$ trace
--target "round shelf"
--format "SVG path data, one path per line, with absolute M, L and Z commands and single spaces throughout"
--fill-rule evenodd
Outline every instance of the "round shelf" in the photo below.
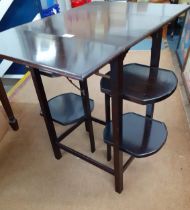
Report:
M 177 79 L 174 73 L 171 71 L 159 68 L 151 68 L 148 66 L 143 65 L 139 64 L 128 64 L 123 67 L 123 98 L 127 100 L 135 102 L 144 105 L 154 103 L 162 100 L 170 96 L 175 90 L 177 86 Z M 101 91 L 105 93 L 110 95 L 111 92 L 110 87 L 110 79 L 106 78 L 102 78 L 101 81 Z M 110 73 L 109 71 L 108 76 Z
M 123 130 L 122 139 L 120 145 L 120 150 L 138 158 L 149 156 L 155 153 L 160 150 L 165 143 L 167 138 L 167 129 L 164 123 L 133 113 L 128 113 L 123 115 Z M 111 122 L 106 125 L 106 126 L 104 130 L 104 140 L 106 144 L 108 144 L 113 145 L 112 128 L 112 122 Z

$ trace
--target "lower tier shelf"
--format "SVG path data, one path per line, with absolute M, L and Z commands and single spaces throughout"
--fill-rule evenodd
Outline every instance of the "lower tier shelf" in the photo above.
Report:
M 48 103 L 50 110 L 52 118 L 52 120 L 58 123 L 63 125 L 67 125 L 75 123 L 85 117 L 85 115 L 81 96 L 73 93 L 67 93 L 55 97 L 49 100 Z M 92 113 L 92 111 L 94 107 L 94 101 L 90 99 L 90 109 Z
M 138 158 L 150 156 L 160 150 L 165 143 L 167 138 L 167 129 L 164 123 L 133 113 L 128 113 L 123 115 L 123 128 L 122 139 L 120 145 L 120 150 Z M 108 144 L 113 145 L 112 128 L 112 122 L 111 122 L 106 125 L 106 126 L 104 130 L 104 140 L 106 144 Z

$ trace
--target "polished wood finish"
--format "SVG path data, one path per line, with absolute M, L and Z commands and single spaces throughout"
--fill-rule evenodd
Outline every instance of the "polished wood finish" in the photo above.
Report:
M 90 104 L 89 95 L 88 89 L 87 80 L 83 80 L 85 81 L 80 82 L 81 95 L 83 103 L 83 107 L 85 115 L 85 123 L 86 129 L 89 133 L 89 135 L 91 146 L 91 152 L 95 152 L 95 146 L 94 135 L 92 122 L 91 115 L 91 108 Z
M 50 111 L 50 113 L 52 117 L 52 121 L 56 122 L 62 125 L 67 125 L 74 124 L 57 138 L 56 141 L 60 142 L 85 121 L 85 123 L 86 131 L 89 132 L 89 136 L 91 145 L 91 152 L 95 152 L 95 144 L 92 124 L 92 120 L 93 120 L 90 113 L 91 113 L 94 108 L 94 101 L 88 98 L 89 97 L 88 92 L 87 80 L 82 81 L 78 82 L 80 83 L 80 88 L 77 86 L 67 77 L 67 78 L 76 88 L 80 90 L 81 94 L 81 96 L 78 95 L 73 93 L 67 93 L 59 95 L 49 100 L 48 103 Z M 61 76 L 52 72 L 46 72 L 42 70 L 39 70 L 40 74 L 51 78 L 57 77 Z M 96 120 L 102 123 L 99 119 L 93 119 Z M 90 114 L 86 114 L 84 113 L 89 113 Z
M 160 58 L 161 42 L 161 36 L 162 30 L 160 29 L 152 35 L 152 45 L 150 66 L 148 66 L 137 64 L 130 64 L 123 66 L 123 74 L 122 79 L 120 78 L 118 82 L 121 83 L 123 80 L 123 87 L 120 91 L 120 97 L 140 104 L 146 105 L 146 117 L 141 116 L 134 114 L 130 114 L 124 115 L 122 120 L 123 124 L 122 126 L 123 130 L 122 137 L 119 147 L 121 151 L 125 152 L 133 156 L 126 162 L 123 168 L 125 170 L 135 157 L 139 158 L 152 155 L 161 149 L 166 140 L 167 134 L 167 130 L 165 125 L 152 119 L 154 110 L 154 103 L 162 100 L 170 96 L 175 90 L 177 86 L 177 79 L 174 73 L 170 71 L 158 68 Z M 104 132 L 104 140 L 107 145 L 107 161 L 111 160 L 111 146 L 116 146 L 112 132 L 112 127 L 115 127 L 110 122 L 110 97 L 112 97 L 112 92 L 110 89 L 110 71 L 101 81 L 101 89 L 105 94 L 105 105 L 106 121 L 107 123 Z M 155 140 L 154 134 L 158 138 Z M 112 99 L 112 103 L 114 104 L 114 99 Z M 120 176 L 120 180 L 122 180 L 122 176 Z M 112 78 L 116 77 L 112 75 Z M 119 109 L 121 112 L 122 108 Z
M 151 53 L 150 66 L 156 68 L 160 67 L 159 66 L 160 56 L 161 49 L 162 37 L 162 28 L 158 29 L 160 30 L 154 32 L 151 36 L 152 36 L 152 42 Z M 152 75 L 152 73 L 155 74 L 155 72 L 150 72 Z
M 44 118 L 44 119 L 49 136 L 53 151 L 56 159 L 60 159 L 62 156 L 60 149 L 57 144 L 56 141 L 57 141 L 57 137 L 55 129 L 49 107 L 47 99 L 44 88 L 41 77 L 40 72 L 38 69 L 31 69 L 31 73 L 34 85 L 38 98 L 40 105 Z
M 85 116 L 82 99 L 81 96 L 73 93 L 64 93 L 66 94 L 62 94 L 48 100 L 48 103 L 51 115 L 53 121 L 65 126 L 65 125 L 69 125 L 77 122 L 80 120 L 85 118 Z M 91 113 L 94 107 L 94 103 L 93 100 L 90 100 L 90 109 Z
M 140 158 L 149 156 L 154 154 L 160 150 L 165 143 L 166 142 L 167 134 L 167 129 L 164 123 L 133 113 L 128 113 L 123 115 L 123 132 L 122 139 L 119 146 L 120 150 L 129 154 L 137 158 Z M 109 144 L 114 145 L 113 139 L 112 128 L 112 123 L 110 123 L 106 125 L 104 132 L 104 139 L 106 144 Z
M 89 126 L 89 133 L 91 152 L 95 152 L 95 146 L 94 137 L 90 112 L 93 110 L 94 104 L 92 100 L 89 100 L 88 89 L 86 81 L 82 82 L 82 90 L 85 97 L 85 103 L 81 96 L 71 93 L 63 94 L 55 97 L 47 101 L 46 95 L 44 89 L 41 77 L 41 72 L 36 69 L 32 69 L 31 72 L 33 81 L 36 91 L 40 104 L 45 123 L 48 131 L 49 136 L 56 159 L 60 159 L 62 156 L 58 143 L 64 139 L 67 136 L 83 122 L 88 120 Z M 56 122 L 62 125 L 69 125 L 75 123 L 75 124 L 63 133 L 58 137 L 57 136 L 55 128 L 53 122 Z
M 114 153 L 114 159 L 115 179 L 115 191 L 119 193 L 121 193 L 123 189 L 123 154 L 119 149 L 119 145 L 121 144 L 122 136 L 122 119 L 123 101 L 121 93 L 123 88 L 123 61 L 125 54 L 121 54 L 121 55 L 116 58 L 116 59 L 112 60 L 110 64 L 111 70 L 111 81 L 112 101 L 112 124 L 114 129 L 113 130 L 113 135 L 114 143 L 113 147 Z
M 108 121 L 109 123 L 111 119 L 110 118 L 110 98 L 109 94 L 105 94 L 105 113 L 106 125 Z M 110 161 L 111 159 L 111 146 L 107 144 L 107 160 Z
M 168 25 L 165 25 L 163 28 L 162 37 L 163 39 L 167 39 L 167 37 Z M 170 3 L 170 1 L 168 0 L 151 0 L 148 2 L 155 3 Z
M 92 152 L 96 151 L 95 150 L 95 144 L 93 132 L 92 122 L 90 113 L 91 113 L 94 107 L 94 102 L 93 100 L 89 100 L 89 96 L 85 94 L 88 90 L 87 86 L 83 87 L 83 83 L 88 84 L 85 82 L 81 82 L 81 94 L 82 96 L 72 93 L 67 93 L 59 95 L 49 100 L 48 103 L 52 120 L 53 121 L 60 124 L 64 126 L 74 124 L 57 138 L 56 141 L 60 142 L 82 123 L 85 122 L 86 127 L 89 134 L 91 149 Z M 89 108 L 86 108 L 88 105 L 89 104 Z
M 154 107 L 154 103 L 162 100 L 170 96 L 175 90 L 177 86 L 177 79 L 174 73 L 170 71 L 163 69 L 158 68 L 160 58 L 161 42 L 161 37 L 162 31 L 161 29 L 156 32 L 152 34 L 152 43 L 151 60 L 150 65 L 152 66 L 148 66 L 137 64 L 130 64 L 123 66 L 123 84 L 122 97 L 127 100 L 135 102 L 146 106 L 146 115 L 151 121 L 153 117 Z M 110 98 L 111 94 L 110 85 L 110 81 L 109 77 L 110 75 L 109 71 L 106 75 L 107 77 L 102 78 L 100 83 L 101 85 L 101 91 L 105 93 L 105 102 L 106 118 L 106 122 L 109 123 L 110 119 Z M 110 144 L 107 144 L 107 160 L 110 161 L 111 159 L 111 148 Z
M 150 4 L 118 2 L 94 2 L 84 6 L 31 23 L 16 27 L 0 33 L 0 58 L 6 59 L 48 72 L 66 76 L 80 80 L 85 78 L 98 71 L 98 69 L 105 65 L 112 59 L 128 49 L 138 42 L 154 32 L 178 16 L 190 7 L 186 5 L 154 4 Z M 71 34 L 70 38 L 67 34 Z
M 144 105 L 146 105 L 151 103 L 155 103 L 167 98 L 168 97 L 174 92 L 177 86 L 177 78 L 173 72 L 171 71 L 159 68 L 150 67 L 145 65 L 137 64 L 128 64 L 123 66 L 123 89 L 122 93 L 123 95 L 123 99 L 124 99 L 135 102 Z M 111 96 L 110 79 L 106 78 L 102 78 L 100 83 L 101 87 L 101 91 Z M 109 75 L 110 73 L 106 74 Z
M 111 62 L 111 88 L 113 101 L 112 106 L 113 121 L 114 159 L 115 190 L 119 193 L 123 190 L 123 166 L 122 153 L 119 148 L 120 142 L 122 135 L 122 97 L 120 93 L 122 92 L 122 85 L 123 55 L 134 45 L 148 36 L 155 33 L 154 42 L 153 46 L 159 45 L 152 48 L 152 52 L 151 67 L 158 67 L 159 62 L 160 48 L 159 35 L 158 31 L 165 25 L 190 8 L 188 5 L 150 4 L 118 2 L 94 2 L 84 6 L 38 21 L 28 24 L 0 33 L 0 58 L 6 59 L 32 67 L 32 74 L 36 90 L 44 115 L 51 142 L 57 159 L 61 157 L 60 150 L 61 146 L 56 139 L 55 130 L 51 122 L 51 116 L 50 112 L 38 69 L 42 70 L 46 73 L 57 74 L 83 81 L 88 77 L 95 73 L 106 64 Z M 65 147 L 63 149 L 72 152 Z M 74 156 L 79 154 L 73 152 Z M 96 164 L 100 168 L 100 163 Z M 86 108 L 89 109 L 89 104 Z M 95 161 L 88 161 L 92 163 Z
M 6 93 L 1 79 L 0 80 L 0 100 L 7 115 L 9 122 L 9 123 L 13 130 L 15 130 L 15 131 L 19 129 L 18 123 L 17 120 L 14 115 L 10 104 Z

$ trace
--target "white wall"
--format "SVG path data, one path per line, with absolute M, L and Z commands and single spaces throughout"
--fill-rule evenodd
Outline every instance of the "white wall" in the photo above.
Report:
M 71 5 L 70 0 L 57 0 L 57 1 L 60 6 L 60 8 L 61 12 L 62 12 L 71 8 Z

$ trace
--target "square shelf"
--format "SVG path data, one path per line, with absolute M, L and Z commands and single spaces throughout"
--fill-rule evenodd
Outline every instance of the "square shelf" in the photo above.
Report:
M 59 95 L 49 100 L 48 103 L 50 110 L 52 118 L 52 120 L 62 125 L 67 125 L 75 123 L 85 117 L 84 109 L 83 106 L 82 97 L 79 95 L 72 93 L 68 93 L 60 95 Z M 94 102 L 91 98 L 90 100 L 90 107 L 91 113 L 94 108 Z

